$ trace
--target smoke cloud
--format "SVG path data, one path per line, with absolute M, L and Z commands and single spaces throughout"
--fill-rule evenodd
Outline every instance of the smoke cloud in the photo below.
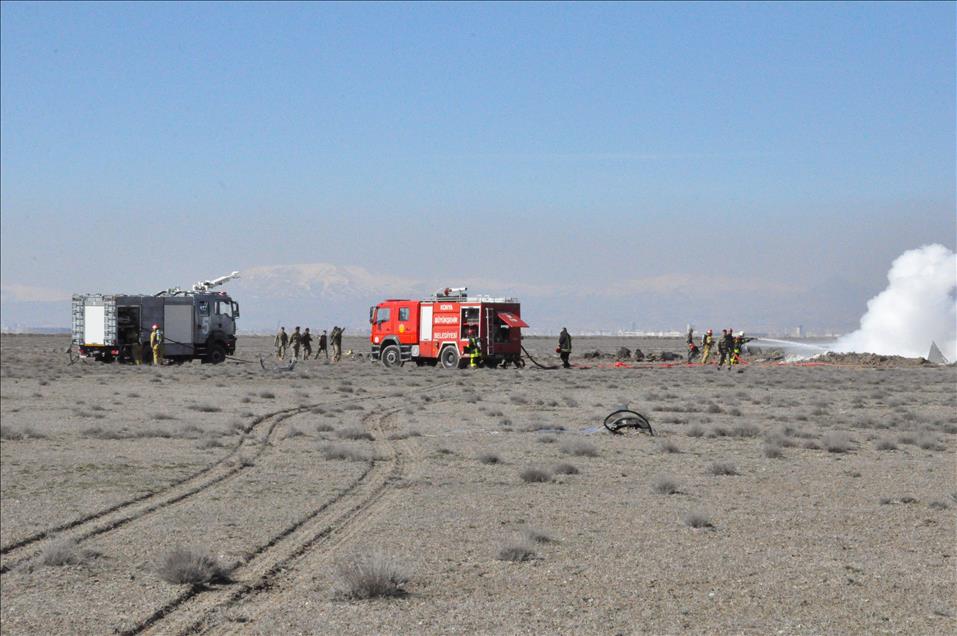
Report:
M 858 330 L 839 339 L 832 347 L 834 351 L 870 353 L 911 357 L 926 357 L 933 340 L 950 362 L 957 361 L 957 269 L 957 255 L 945 246 L 934 244 L 907 251 L 895 259 L 888 274 L 889 287 L 867 302 L 867 311 L 861 319 Z

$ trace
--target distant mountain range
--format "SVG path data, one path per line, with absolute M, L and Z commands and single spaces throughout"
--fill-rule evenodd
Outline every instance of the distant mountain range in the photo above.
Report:
M 369 307 L 386 298 L 426 298 L 445 285 L 468 286 L 471 293 L 520 298 L 523 316 L 531 326 L 530 333 L 557 333 L 564 325 L 574 332 L 614 331 L 620 329 L 659 330 L 681 330 L 689 322 L 701 328 L 734 327 L 779 334 L 800 324 L 809 330 L 839 332 L 854 329 L 872 292 L 836 279 L 817 288 L 804 290 L 782 285 L 723 279 L 710 280 L 681 275 L 626 281 L 612 281 L 584 289 L 557 285 L 530 285 L 515 281 L 467 280 L 418 280 L 352 266 L 321 263 L 291 265 L 259 266 L 244 269 L 240 279 L 228 283 L 225 288 L 241 306 L 240 328 L 247 332 L 271 332 L 281 325 L 329 329 L 334 325 L 346 326 L 348 333 L 368 330 Z M 69 293 L 49 294 L 50 300 L 21 299 L 13 293 L 3 294 L 1 322 L 5 330 L 64 330 L 70 322 Z

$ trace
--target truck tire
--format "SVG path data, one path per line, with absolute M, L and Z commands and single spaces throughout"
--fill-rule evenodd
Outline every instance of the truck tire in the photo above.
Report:
M 400 348 L 393 344 L 385 347 L 380 354 L 380 358 L 384 366 L 391 368 L 402 366 L 401 353 Z
M 226 358 L 225 348 L 222 343 L 216 343 L 210 348 L 206 357 L 206 362 L 212 364 L 219 364 L 224 362 Z
M 459 353 L 454 346 L 447 346 L 441 351 L 439 360 L 442 367 L 448 369 L 458 368 L 460 359 Z

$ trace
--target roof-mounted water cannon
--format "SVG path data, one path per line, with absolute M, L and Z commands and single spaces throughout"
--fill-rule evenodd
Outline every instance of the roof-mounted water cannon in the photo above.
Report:
M 435 292 L 435 298 L 463 298 L 467 297 L 468 287 L 459 287 L 455 288 L 447 287 L 448 288 L 441 289 Z
M 221 277 L 210 280 L 200 281 L 196 283 L 191 287 L 194 292 L 206 292 L 215 287 L 220 286 L 231 280 L 239 278 L 239 271 L 234 271 L 229 274 Z

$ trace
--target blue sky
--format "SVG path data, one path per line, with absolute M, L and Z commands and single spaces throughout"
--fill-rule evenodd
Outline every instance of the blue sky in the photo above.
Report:
M 516 287 L 562 283 L 570 293 L 599 293 L 604 285 L 653 277 L 724 277 L 779 294 L 782 280 L 802 293 L 842 288 L 855 298 L 882 290 L 890 260 L 905 250 L 932 241 L 955 247 L 955 7 L 954 3 L 603 4 L 222 4 L 52 4 L 3 3 L 0 48 L 0 196 L 4 314 L 35 287 L 56 296 L 56 290 L 152 290 L 240 268 L 328 262 L 445 284 L 466 279 Z M 843 325 L 852 309 L 823 299 L 819 319 Z

